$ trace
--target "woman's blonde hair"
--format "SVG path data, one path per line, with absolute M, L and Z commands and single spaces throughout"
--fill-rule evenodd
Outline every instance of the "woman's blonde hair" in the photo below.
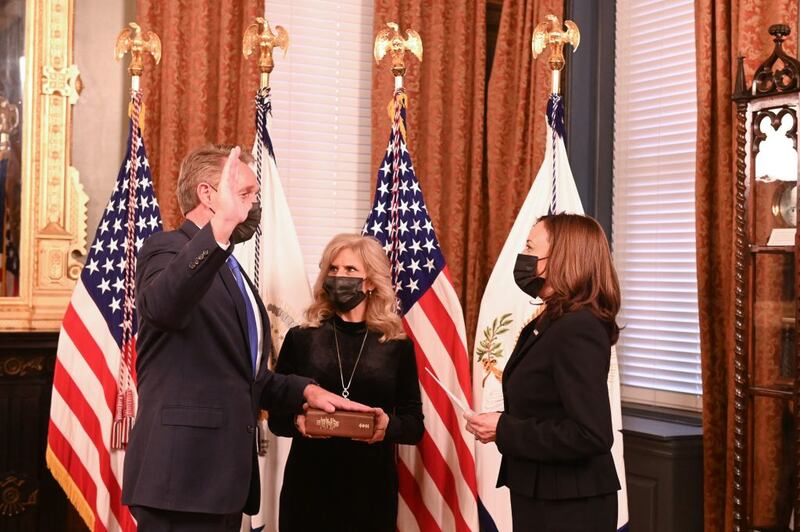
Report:
M 335 310 L 322 285 L 329 274 L 329 269 L 335 257 L 343 250 L 348 249 L 354 252 L 364 264 L 367 281 L 371 282 L 375 287 L 366 299 L 366 324 L 369 329 L 382 333 L 381 342 L 406 338 L 401 319 L 396 310 L 396 297 L 391 281 L 390 265 L 387 257 L 377 240 L 372 237 L 355 234 L 338 234 L 330 241 L 323 252 L 320 262 L 320 271 L 313 289 L 314 301 L 306 311 L 307 326 L 319 327 L 322 321 L 335 315 Z

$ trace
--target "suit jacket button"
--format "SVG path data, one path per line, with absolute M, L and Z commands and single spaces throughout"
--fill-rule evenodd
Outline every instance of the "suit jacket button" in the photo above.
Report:
M 256 428 L 252 425 L 248 425 L 247 427 L 247 431 L 250 433 L 254 433 L 255 429 Z

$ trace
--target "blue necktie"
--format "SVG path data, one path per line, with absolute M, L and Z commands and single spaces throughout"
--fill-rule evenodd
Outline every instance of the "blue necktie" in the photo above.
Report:
M 244 280 L 241 272 L 239 263 L 232 255 L 227 260 L 228 265 L 232 272 L 243 297 L 246 309 L 246 313 L 248 330 L 248 336 L 250 347 L 250 354 L 253 373 L 255 376 L 256 370 L 256 365 L 258 353 L 258 334 L 254 310 L 249 296 L 244 284 Z

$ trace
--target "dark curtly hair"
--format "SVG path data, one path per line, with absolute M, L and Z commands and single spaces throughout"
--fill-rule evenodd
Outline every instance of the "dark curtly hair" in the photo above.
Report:
M 550 249 L 546 269 L 543 292 L 548 294 L 544 299 L 546 305 L 545 314 L 554 321 L 568 312 L 586 309 L 606 324 L 612 345 L 618 340 L 619 327 L 616 321 L 621 302 L 619 282 L 612 259 L 609 244 L 602 227 L 591 217 L 574 214 L 557 214 L 541 217 L 537 223 L 543 223 L 548 234 Z

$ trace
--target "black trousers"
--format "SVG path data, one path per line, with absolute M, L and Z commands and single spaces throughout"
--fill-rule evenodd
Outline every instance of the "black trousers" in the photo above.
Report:
M 140 506 L 131 506 L 130 510 L 133 516 L 137 520 L 139 532 L 239 532 L 242 519 L 242 513 L 222 515 L 171 511 Z
M 532 498 L 511 492 L 511 500 L 513 532 L 615 532 L 617 523 L 618 501 L 616 493 L 607 494 L 583 498 L 558 500 L 545 500 Z

